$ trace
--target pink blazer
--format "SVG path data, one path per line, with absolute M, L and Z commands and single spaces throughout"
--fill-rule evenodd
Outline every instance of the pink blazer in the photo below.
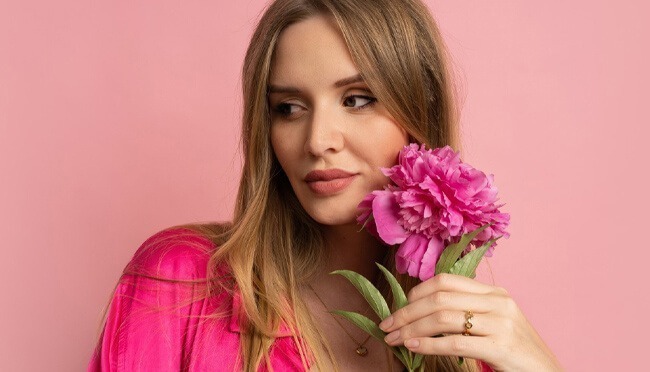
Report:
M 189 229 L 168 229 L 155 234 L 143 243 L 127 266 L 125 272 L 134 271 L 143 275 L 122 275 L 113 296 L 105 326 L 87 371 L 232 371 L 241 370 L 241 364 L 237 359 L 239 352 L 239 296 L 224 292 L 212 298 L 193 301 L 198 295 L 199 285 L 188 285 L 151 279 L 145 275 L 160 276 L 172 279 L 204 279 L 210 252 L 216 248 L 210 241 Z M 284 327 L 279 334 L 271 351 L 271 363 L 275 371 L 303 371 L 297 348 L 289 332 Z M 218 310 L 227 312 L 227 316 L 209 319 L 200 317 L 212 314 Z M 184 302 L 190 303 L 180 307 L 176 304 Z
M 119 281 L 112 299 L 104 328 L 89 364 L 87 371 L 241 371 L 241 363 L 238 359 L 240 325 L 244 318 L 240 316 L 240 298 L 236 291 L 233 296 L 224 291 L 211 298 L 197 299 L 200 284 L 183 284 L 152 279 L 146 276 L 159 276 L 172 279 L 205 279 L 208 259 L 215 247 L 212 242 L 192 230 L 181 228 L 171 228 L 156 233 L 145 241 L 136 252 Z M 304 371 L 295 342 L 286 326 L 282 325 L 270 353 L 272 366 L 275 371 Z M 201 318 L 224 308 L 228 312 L 224 318 Z M 491 371 L 487 364 L 483 364 L 483 371 Z M 138 275 L 126 274 L 135 271 Z

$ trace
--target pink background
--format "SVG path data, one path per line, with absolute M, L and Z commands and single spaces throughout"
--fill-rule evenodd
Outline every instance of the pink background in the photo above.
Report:
M 237 145 L 240 105 L 239 72 L 247 42 L 264 1 L 223 2 L 219 1 L 114 1 L 110 2 L 1 0 L 0 7 L 0 231 L 2 237 L 0 267 L 0 364 L 3 370 L 38 371 L 79 371 L 85 368 L 96 338 L 102 309 L 119 274 L 141 242 L 156 231 L 175 224 L 227 219 L 231 212 L 240 166 Z M 647 304 L 641 300 L 647 258 L 645 234 L 648 221 L 648 85 L 648 6 L 640 1 L 617 3 L 602 1 L 447 1 L 430 2 L 453 53 L 466 95 L 463 118 L 465 160 L 494 175 L 506 211 L 512 214 L 511 239 L 502 241 L 490 264 L 496 284 L 506 287 L 568 370 L 638 370 L 645 353 Z M 489 279 L 489 267 L 481 266 L 480 278 Z

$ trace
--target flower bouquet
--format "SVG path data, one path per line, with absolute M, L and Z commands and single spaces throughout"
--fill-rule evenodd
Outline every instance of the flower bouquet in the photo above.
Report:
M 396 246 L 395 261 L 397 271 L 424 281 L 440 273 L 450 273 L 474 278 L 476 268 L 484 255 L 491 257 L 498 238 L 510 236 L 505 230 L 509 222 L 509 214 L 498 211 L 504 204 L 496 205 L 497 188 L 493 186 L 493 175 L 486 175 L 482 172 L 461 161 L 458 153 L 448 146 L 431 150 L 422 145 L 409 144 L 400 151 L 398 164 L 390 168 L 381 168 L 382 172 L 395 183 L 375 191 L 365 197 L 359 205 L 360 213 L 357 220 L 370 233 L 388 245 Z M 357 273 L 347 270 L 338 270 L 331 273 L 344 276 L 358 289 L 382 321 L 391 314 L 387 303 L 379 291 L 368 279 Z M 336 310 L 332 312 L 343 316 L 372 336 L 383 341 L 386 334 L 369 318 L 353 312 Z M 423 355 L 413 353 L 403 346 L 390 348 L 410 372 L 423 368 L 422 361 Z M 405 293 L 393 275 L 381 265 L 377 264 L 390 285 L 394 300 L 394 311 L 408 304 Z

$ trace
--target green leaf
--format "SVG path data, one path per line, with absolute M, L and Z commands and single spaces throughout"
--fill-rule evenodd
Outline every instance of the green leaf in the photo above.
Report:
M 363 330 L 367 333 L 376 338 L 383 341 L 386 334 L 370 319 L 363 315 L 354 312 L 339 310 L 332 310 L 330 312 L 344 317 Z
M 413 369 L 419 368 L 421 364 L 424 356 L 423 354 L 416 354 L 413 365 Z
M 396 308 L 399 309 L 405 306 L 408 302 L 405 294 L 402 288 L 393 274 L 382 265 L 378 263 L 375 263 L 384 274 L 391 287 L 395 303 Z M 404 346 L 400 346 L 396 348 L 392 346 L 393 351 L 397 356 L 397 349 L 402 354 L 402 358 L 400 360 L 410 360 L 409 354 L 409 350 Z M 404 363 L 405 366 L 408 367 L 408 363 Z
M 396 347 L 391 347 L 391 349 L 398 349 L 401 353 L 403 357 L 404 362 L 403 363 L 405 367 L 412 369 L 412 364 L 411 352 L 404 346 L 398 346 Z M 400 360 L 402 360 L 401 357 Z
M 461 259 L 455 263 L 449 272 L 453 274 L 460 275 L 471 278 L 475 278 L 475 271 L 482 258 L 487 251 L 487 250 L 494 242 L 500 238 L 499 236 L 498 238 L 492 239 L 485 243 L 479 248 L 475 249 L 466 255 Z
M 375 263 L 384 274 L 386 278 L 390 285 L 394 300 L 396 309 L 400 309 L 408 304 L 407 298 L 402 288 L 393 274 L 383 266 L 379 263 Z
M 375 338 L 385 343 L 384 338 L 386 335 L 372 320 L 358 313 L 340 310 L 333 310 L 329 312 L 342 316 L 350 321 L 358 327 Z M 404 353 L 396 347 L 390 347 L 391 350 L 405 366 L 408 366 L 407 361 L 404 356 Z
M 435 275 L 442 273 L 449 273 L 451 269 L 467 246 L 478 234 L 492 224 L 492 223 L 480 227 L 469 233 L 462 235 L 460 241 L 456 243 L 448 245 L 443 251 L 440 258 L 436 264 Z
M 382 320 L 390 315 L 390 311 L 386 302 L 386 301 L 377 288 L 367 279 L 361 275 L 355 272 L 347 270 L 337 270 L 330 273 L 333 274 L 338 274 L 345 277 L 355 286 L 370 305 L 371 307 L 379 317 Z
M 408 350 L 403 346 L 395 347 L 394 345 L 393 347 L 389 347 L 395 356 L 397 356 L 404 366 L 408 368 L 409 367 Z

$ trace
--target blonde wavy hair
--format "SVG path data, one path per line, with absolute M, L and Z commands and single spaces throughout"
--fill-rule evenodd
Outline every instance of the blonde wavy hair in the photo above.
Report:
M 320 371 L 326 358 L 336 364 L 331 348 L 318 330 L 299 294 L 298 283 L 308 280 L 325 257 L 321 228 L 301 207 L 273 152 L 270 141 L 270 110 L 267 96 L 271 64 L 275 48 L 282 31 L 288 26 L 316 15 L 331 16 L 340 28 L 353 60 L 370 89 L 397 122 L 409 133 L 411 141 L 434 147 L 448 145 L 460 151 L 457 97 L 449 55 L 437 25 L 426 6 L 419 0 L 277 0 L 270 4 L 260 19 L 246 53 L 242 74 L 243 100 L 242 139 L 244 162 L 232 225 L 212 238 L 219 247 L 211 257 L 210 266 L 214 267 L 223 262 L 228 264 L 237 287 L 241 294 L 243 307 L 249 320 L 249 330 L 242 335 L 241 354 L 245 371 L 255 371 L 263 363 L 270 368 L 269 353 L 275 331 L 282 320 L 303 340 L 295 337 L 305 368 L 310 357 Z M 458 366 L 456 357 L 432 356 L 425 359 L 427 371 L 478 371 L 476 362 L 468 358 L 463 366 Z M 406 276 L 397 275 L 405 289 L 411 289 L 418 281 Z M 386 255 L 384 264 L 396 273 L 392 255 Z M 390 292 L 385 283 L 379 281 L 378 286 L 390 299 Z M 206 235 L 211 233 L 205 225 L 202 230 Z
M 458 97 L 450 58 L 437 25 L 426 6 L 420 0 L 276 0 L 267 7 L 257 25 L 246 53 L 242 74 L 243 102 L 242 132 L 241 136 L 244 162 L 232 223 L 183 225 L 203 234 L 219 247 L 212 253 L 208 266 L 207 295 L 223 290 L 232 291 L 235 286 L 240 293 L 248 329 L 241 334 L 240 358 L 245 371 L 256 371 L 262 364 L 271 369 L 269 351 L 280 322 L 284 322 L 292 331 L 305 369 L 310 362 L 321 371 L 329 360 L 339 370 L 331 348 L 321 333 L 300 296 L 298 284 L 308 280 L 326 258 L 321 228 L 302 208 L 273 152 L 270 141 L 270 110 L 267 98 L 271 63 L 279 37 L 286 27 L 316 15 L 330 16 L 341 30 L 354 62 L 370 89 L 392 116 L 409 134 L 411 142 L 423 143 L 433 148 L 448 145 L 460 152 Z M 479 371 L 477 361 L 467 358 L 462 366 L 457 365 L 457 357 L 429 356 L 425 358 L 425 371 Z M 419 282 L 415 279 L 396 273 L 393 256 L 387 253 L 383 264 L 393 272 L 407 291 Z M 232 281 L 217 280 L 217 266 L 228 265 Z M 381 278 L 376 284 L 390 301 L 390 289 Z

